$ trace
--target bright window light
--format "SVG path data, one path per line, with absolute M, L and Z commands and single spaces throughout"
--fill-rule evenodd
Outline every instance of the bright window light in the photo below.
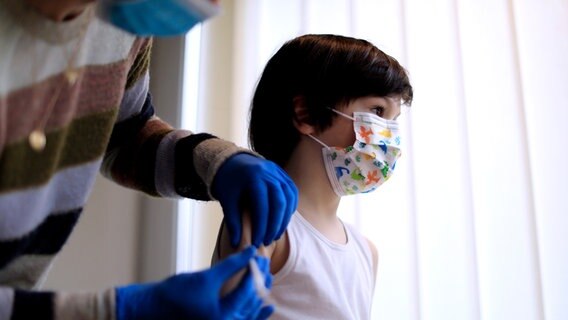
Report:
M 201 37 L 201 25 L 197 25 L 186 35 L 185 42 L 184 73 L 183 74 L 182 121 L 181 122 L 182 128 L 189 128 L 195 130 L 197 123 L 199 80 Z M 192 222 L 193 218 L 195 201 L 186 199 L 179 201 L 177 216 L 177 236 L 176 273 L 188 271 L 194 269 L 191 246 L 193 242 L 192 237 L 194 233 L 192 229 Z

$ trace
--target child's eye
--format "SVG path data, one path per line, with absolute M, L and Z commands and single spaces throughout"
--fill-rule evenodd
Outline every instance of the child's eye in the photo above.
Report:
M 372 108 L 373 111 L 377 116 L 382 117 L 383 117 L 384 113 L 384 107 L 379 106 L 377 107 Z

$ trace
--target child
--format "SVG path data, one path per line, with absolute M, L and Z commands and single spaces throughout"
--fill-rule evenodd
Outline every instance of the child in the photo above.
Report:
M 299 188 L 299 200 L 297 213 L 293 215 L 286 232 L 279 240 L 260 250 L 271 259 L 270 269 L 274 277 L 271 293 L 276 309 L 271 319 L 369 319 L 378 260 L 377 248 L 353 227 L 341 221 L 336 214 L 341 196 L 373 191 L 391 176 L 400 153 L 400 139 L 396 122 L 402 104 L 411 105 L 413 92 L 406 72 L 395 59 L 387 55 L 367 41 L 335 35 L 305 35 L 287 42 L 269 61 L 260 79 L 252 102 L 249 135 L 252 149 L 283 167 Z M 227 231 L 224 226 L 220 232 L 214 260 L 232 253 Z

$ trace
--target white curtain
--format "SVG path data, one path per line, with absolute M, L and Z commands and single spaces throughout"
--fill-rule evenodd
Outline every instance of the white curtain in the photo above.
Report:
M 214 32 L 205 28 L 204 37 L 221 37 L 228 43 L 223 66 L 211 56 L 219 47 L 205 44 L 202 54 L 207 57 L 202 69 L 203 83 L 211 87 L 204 95 L 216 96 L 224 85 L 231 87 L 222 105 L 208 104 L 200 122 L 216 123 L 220 115 L 232 119 L 222 127 L 203 127 L 246 146 L 247 113 L 254 86 L 267 60 L 287 40 L 304 33 L 334 33 L 367 39 L 400 61 L 409 71 L 415 94 L 413 106 L 402 116 L 404 151 L 393 178 L 375 193 L 343 198 L 341 208 L 341 218 L 353 223 L 376 244 L 379 250 L 379 267 L 372 319 L 495 320 L 537 319 L 568 320 L 568 62 L 568 2 L 564 0 L 375 0 L 234 0 L 220 1 L 225 8 Z M 202 104 L 220 99 L 204 97 Z

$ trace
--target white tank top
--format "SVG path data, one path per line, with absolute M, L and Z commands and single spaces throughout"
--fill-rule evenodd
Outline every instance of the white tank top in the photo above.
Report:
M 292 217 L 287 229 L 290 245 L 290 254 L 283 268 L 274 275 L 271 296 L 276 302 L 276 310 L 270 319 L 305 320 L 311 319 L 318 320 L 344 319 L 353 320 L 364 320 L 369 319 L 374 286 L 374 276 L 372 255 L 367 240 L 353 227 L 343 222 L 348 240 L 346 244 L 340 244 L 330 241 L 297 212 Z

